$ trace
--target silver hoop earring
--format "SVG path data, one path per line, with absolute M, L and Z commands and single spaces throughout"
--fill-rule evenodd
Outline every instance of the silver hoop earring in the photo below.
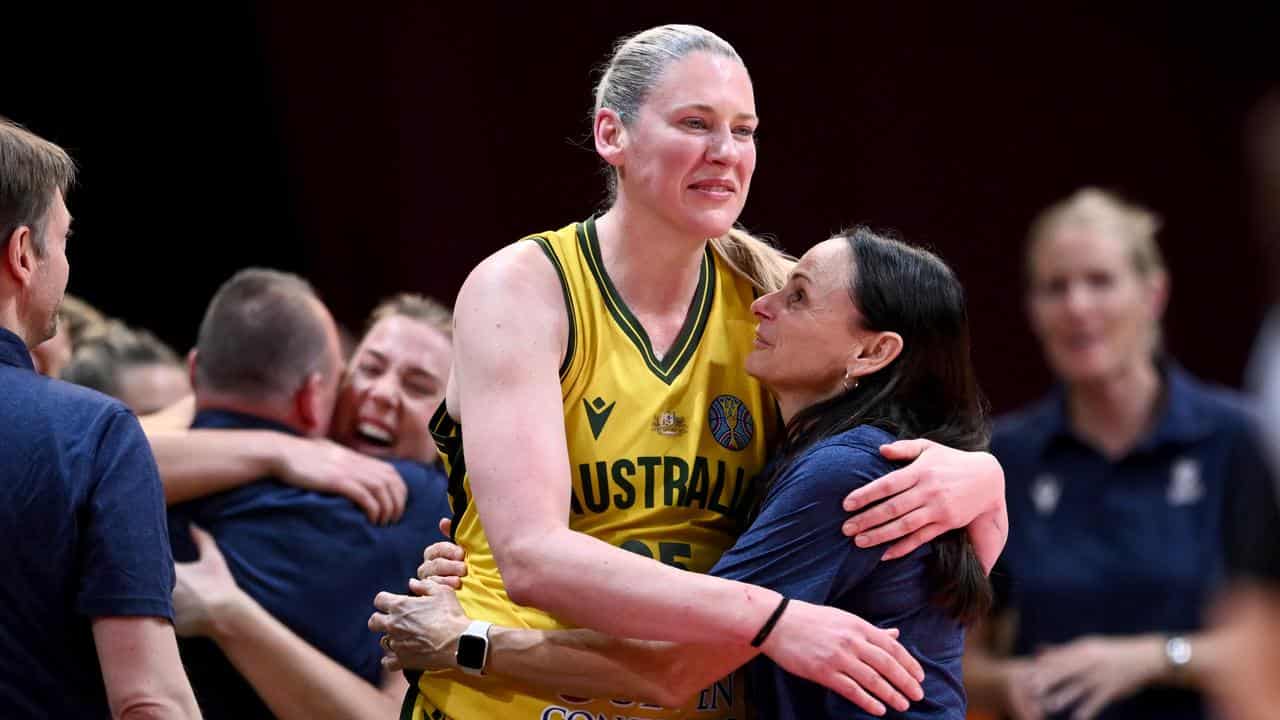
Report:
M 847 392 L 858 387 L 858 378 L 853 378 L 852 387 L 850 384 L 850 378 L 847 368 L 842 379 L 842 386 L 844 391 Z

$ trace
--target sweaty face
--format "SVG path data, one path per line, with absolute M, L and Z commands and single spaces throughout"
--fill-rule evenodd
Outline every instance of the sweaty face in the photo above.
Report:
M 67 239 L 70 232 L 71 218 L 60 191 L 55 191 L 55 197 L 40 226 L 40 230 L 43 234 L 45 252 L 43 257 L 37 258 L 33 277 L 28 328 L 36 335 L 28 340 L 30 344 L 37 345 L 54 337 L 57 332 L 57 311 L 64 295 L 69 277 L 69 266 L 66 256 Z
M 802 398 L 801 406 L 806 406 L 837 393 L 841 387 L 847 362 L 862 336 L 860 316 L 850 296 L 849 284 L 850 251 L 846 240 L 834 239 L 816 245 L 802 257 L 781 289 L 758 298 L 751 307 L 759 322 L 753 349 L 745 363 L 748 372 L 776 392 Z
M 619 197 L 627 202 L 639 204 L 681 232 L 702 237 L 715 237 L 727 233 L 742 211 L 756 162 L 755 130 L 757 123 L 752 86 L 745 68 L 738 60 L 711 53 L 697 52 L 671 64 L 651 90 L 637 117 L 625 129 L 624 155 L 620 169 Z
M 448 337 L 425 322 L 398 314 L 379 320 L 369 331 L 356 349 L 343 379 L 333 425 L 333 439 L 353 449 L 379 457 L 394 457 L 430 463 L 437 457 L 427 428 L 430 418 L 443 398 L 451 364 L 452 346 Z
M 1161 291 L 1154 275 L 1142 276 L 1136 270 L 1126 242 L 1095 230 L 1063 228 L 1045 237 L 1034 246 L 1031 264 L 1032 279 L 1029 303 L 1032 323 L 1051 368 L 1067 382 L 1089 382 L 1112 376 L 1137 363 L 1149 362 L 1159 317 Z

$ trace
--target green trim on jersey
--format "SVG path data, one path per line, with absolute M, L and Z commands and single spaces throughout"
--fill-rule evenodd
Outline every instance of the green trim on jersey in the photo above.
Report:
M 638 349 L 647 367 L 665 384 L 670 385 L 683 369 L 694 354 L 702 337 L 711 309 L 716 286 L 716 269 L 711 247 L 706 248 L 701 265 L 698 283 L 682 329 L 664 357 L 659 359 L 644 328 L 631 312 L 613 284 L 603 265 L 594 217 L 577 227 L 577 237 L 584 256 L 601 293 L 604 306 L 617 325 Z
M 576 321 L 575 310 L 566 274 L 563 265 L 546 238 L 541 236 L 530 236 L 532 240 L 537 243 L 552 264 L 557 274 L 561 287 L 568 316 L 568 334 L 565 354 L 559 370 L 559 376 L 562 382 L 569 371 L 576 347 Z
M 443 400 L 429 422 L 429 429 L 438 451 L 443 457 L 448 475 L 448 491 L 454 518 L 451 528 L 451 541 L 453 541 L 459 524 L 457 520 L 461 518 L 468 505 L 467 494 L 464 484 L 466 476 L 466 466 L 460 425 L 447 412 L 447 400 Z

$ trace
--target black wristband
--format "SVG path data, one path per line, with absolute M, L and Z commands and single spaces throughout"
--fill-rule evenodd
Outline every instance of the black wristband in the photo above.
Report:
M 788 597 L 784 597 L 750 644 L 754 648 L 759 648 L 768 637 L 790 601 Z

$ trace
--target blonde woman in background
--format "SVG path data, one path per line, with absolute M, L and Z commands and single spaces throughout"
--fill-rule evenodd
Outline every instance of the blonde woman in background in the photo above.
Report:
M 65 295 L 58 309 L 58 326 L 56 335 L 32 349 L 31 353 L 37 372 L 57 379 L 66 365 L 70 362 L 74 352 L 85 339 L 98 335 L 105 329 L 107 318 L 99 311 L 80 298 L 70 295 Z
M 1169 293 L 1169 278 L 1154 237 L 1159 223 L 1153 214 L 1096 189 L 1084 189 L 1044 211 L 1031 227 L 1027 252 L 1028 308 L 1032 326 L 1059 384 L 1043 401 L 997 422 L 991 449 L 1006 470 L 1011 531 L 1008 546 L 994 574 L 1006 611 L 981 634 L 971 634 L 965 676 L 974 707 L 991 707 L 1015 718 L 1108 718 L 1177 720 L 1207 718 L 1198 688 L 1218 660 L 1215 641 L 1202 628 L 1204 610 L 1224 578 L 1223 510 L 1228 488 L 1246 473 L 1266 472 L 1250 419 L 1237 395 L 1200 382 L 1162 353 L 1160 323 Z

